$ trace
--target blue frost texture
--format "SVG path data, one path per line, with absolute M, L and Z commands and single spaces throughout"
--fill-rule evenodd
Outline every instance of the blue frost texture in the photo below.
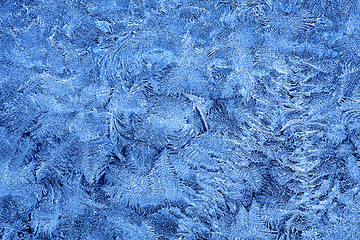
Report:
M 278 240 L 360 240 L 360 2 L 356 0 L 0 0 L 0 240 Z

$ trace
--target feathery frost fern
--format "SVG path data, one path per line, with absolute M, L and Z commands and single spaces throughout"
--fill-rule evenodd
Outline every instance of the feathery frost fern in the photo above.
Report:
M 359 2 L 351 0 L 216 0 L 212 1 L 188 0 L 106 0 L 74 1 L 6 0 L 0 2 L 0 238 L 5 240 L 32 239 L 214 240 L 282 240 L 359 239 L 360 163 L 360 19 Z

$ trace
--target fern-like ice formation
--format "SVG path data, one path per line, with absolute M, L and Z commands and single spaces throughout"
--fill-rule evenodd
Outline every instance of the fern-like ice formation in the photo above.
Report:
M 360 239 L 360 16 L 359 1 L 351 0 L 62 0 L 1 0 L 0 8 L 0 238 L 6 240 L 26 239 L 163 240 L 336 240 Z

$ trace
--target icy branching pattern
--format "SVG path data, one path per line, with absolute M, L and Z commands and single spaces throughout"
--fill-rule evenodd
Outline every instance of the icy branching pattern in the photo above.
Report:
M 26 239 L 103 240 L 355 240 L 360 239 L 360 5 L 358 0 L 0 0 L 0 238 L 6 240 Z

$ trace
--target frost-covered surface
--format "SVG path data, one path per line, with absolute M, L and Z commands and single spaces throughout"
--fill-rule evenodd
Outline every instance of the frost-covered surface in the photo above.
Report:
M 1 0 L 0 6 L 0 239 L 86 239 L 151 240 L 155 239 L 214 240 L 298 240 L 333 240 L 360 239 L 360 14 L 358 0 L 208 0 L 101 0 Z

